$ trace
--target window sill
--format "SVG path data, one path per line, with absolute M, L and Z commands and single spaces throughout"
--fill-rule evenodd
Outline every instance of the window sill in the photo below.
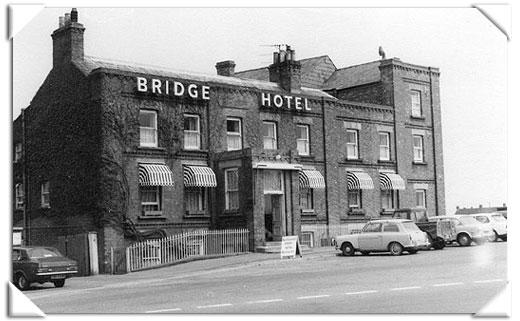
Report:
M 159 151 L 166 151 L 166 148 L 162 147 L 154 146 L 139 146 L 138 149 L 141 150 L 150 150 L 154 151 L 152 150 Z
M 385 210 L 381 210 L 380 215 L 383 216 L 393 216 L 395 211 L 394 209 L 383 209 Z
M 208 152 L 208 150 L 207 149 L 193 148 L 182 148 L 182 152 Z
M 363 209 L 352 209 L 352 208 L 348 210 L 347 214 L 350 215 L 363 215 L 364 217 L 365 213 L 365 210 Z
M 50 209 L 50 205 L 41 205 L 41 209 Z
M 378 160 L 377 162 L 380 164 L 395 164 L 395 161 L 390 159 L 391 160 Z
M 149 219 L 166 219 L 166 217 L 164 216 L 162 211 L 148 211 L 146 212 L 142 212 L 142 214 L 137 218 L 140 219 L 146 220 Z
M 415 165 L 424 166 L 429 165 L 425 162 L 413 161 L 412 164 Z
M 362 163 L 363 161 L 363 159 L 359 158 L 346 158 L 345 161 L 347 162 L 358 163 Z
M 188 219 L 208 219 L 211 217 L 204 211 L 200 211 L 202 212 L 186 212 L 183 218 Z
M 423 116 L 412 116 L 414 115 L 410 116 L 410 119 L 415 120 L 424 121 L 425 119 L 425 117 Z
M 301 209 L 301 215 L 311 216 L 315 216 L 316 214 L 314 209 Z

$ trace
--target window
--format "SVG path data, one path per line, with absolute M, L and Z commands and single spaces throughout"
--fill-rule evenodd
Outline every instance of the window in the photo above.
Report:
M 490 221 L 488 217 L 484 216 L 477 216 L 475 217 L 479 222 L 484 223 L 490 223 Z
M 347 159 L 357 159 L 359 158 L 358 147 L 358 131 L 353 129 L 348 129 L 347 132 Z
M 41 184 L 41 206 L 42 208 L 46 208 L 50 207 L 50 183 L 51 182 L 47 181 Z
M 24 201 L 24 192 L 23 185 L 21 184 L 16 184 L 15 189 L 15 208 L 18 209 L 23 209 Z
M 264 188 L 264 194 L 283 194 L 282 173 L 282 171 L 278 170 L 263 170 Z
M 277 149 L 277 142 L 276 123 L 272 122 L 264 121 L 263 124 L 263 141 L 264 149 Z
M 415 190 L 415 207 L 422 208 L 426 208 L 426 190 L 422 189 L 417 189 L 419 190 Z
M 379 135 L 379 159 L 382 160 L 390 160 L 390 133 L 386 132 L 380 132 Z
M 393 223 L 386 223 L 383 227 L 383 232 L 399 232 L 399 226 Z
M 14 161 L 17 162 L 21 160 L 22 156 L 22 145 L 21 143 L 17 143 L 15 146 L 15 156 Z
M 411 106 L 412 116 L 415 117 L 422 117 L 422 113 L 421 96 L 421 92 L 418 90 L 412 90 L 410 94 L 411 102 Z
M 226 122 L 227 130 L 227 150 L 229 151 L 242 149 L 242 141 L 241 124 L 241 120 L 236 118 L 228 118 Z
M 140 189 L 141 204 L 142 212 L 145 214 L 152 214 L 155 212 L 161 211 L 161 186 L 141 186 Z
M 140 115 L 139 119 L 140 127 L 140 146 L 149 147 L 158 147 L 157 130 L 157 112 L 149 110 L 140 110 Z
M 297 125 L 297 150 L 299 155 L 308 155 L 310 154 L 309 141 L 309 126 L 307 125 Z
M 367 223 L 362 230 L 365 233 L 374 233 L 381 232 L 381 230 L 382 224 L 380 223 Z
M 386 210 L 389 209 L 393 209 L 394 207 L 394 201 L 393 194 L 393 190 L 381 190 L 381 197 L 382 209 Z
M 351 208 L 361 208 L 361 190 L 349 190 L 348 193 L 348 207 Z
M 205 194 L 206 189 L 202 187 L 186 187 L 185 190 L 184 200 L 185 202 L 185 210 L 189 213 L 199 213 L 205 211 L 206 207 L 206 192 Z
M 413 135 L 413 158 L 414 162 L 423 162 L 424 160 L 423 138 L 423 136 L 419 135 Z
M 225 210 L 234 210 L 239 209 L 239 194 L 238 190 L 239 188 L 238 179 L 238 168 L 230 169 L 225 170 Z
M 200 149 L 200 121 L 199 116 L 195 115 L 184 115 L 184 149 Z
M 304 210 L 311 210 L 314 208 L 313 199 L 313 190 L 310 188 L 300 188 L 299 193 L 299 204 L 301 209 Z

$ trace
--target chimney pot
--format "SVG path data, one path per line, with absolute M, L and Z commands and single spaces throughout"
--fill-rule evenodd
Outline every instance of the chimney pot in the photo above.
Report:
M 68 24 L 66 25 L 70 24 L 71 20 L 70 17 L 71 19 L 70 13 L 65 13 L 65 24 Z
M 217 62 L 215 66 L 217 70 L 217 74 L 223 76 L 227 76 L 231 77 L 234 76 L 235 72 L 235 62 L 232 60 L 229 60 L 225 61 Z
M 284 50 L 278 50 L 280 51 L 273 54 L 274 61 L 273 64 L 269 66 L 269 81 L 278 83 L 282 89 L 290 92 L 292 91 L 301 89 L 301 66 L 300 62 L 295 60 L 295 51 L 289 48 L 291 46 L 286 46 Z
M 71 13 L 71 18 L 70 18 L 72 22 L 78 22 L 78 13 L 76 8 L 72 8 Z
M 59 28 L 64 27 L 64 18 L 65 17 L 61 16 L 59 18 Z

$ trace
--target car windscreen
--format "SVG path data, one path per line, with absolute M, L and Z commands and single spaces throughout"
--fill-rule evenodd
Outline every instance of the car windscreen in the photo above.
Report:
M 56 257 L 60 257 L 62 255 L 56 250 L 55 250 L 47 248 L 36 248 L 32 249 L 28 249 L 27 252 L 28 256 L 35 259 L 40 258 Z
M 479 223 L 474 217 L 468 216 L 463 216 L 458 218 L 460 222 L 464 225 L 471 225 Z
M 414 222 L 404 222 L 402 223 L 406 230 L 409 231 L 418 231 L 420 230 Z
M 490 221 L 488 217 L 486 216 L 477 216 L 475 217 L 479 222 L 484 223 L 489 223 Z
M 502 222 L 506 221 L 506 220 L 503 215 L 499 214 L 496 214 L 491 216 L 493 220 L 498 222 Z

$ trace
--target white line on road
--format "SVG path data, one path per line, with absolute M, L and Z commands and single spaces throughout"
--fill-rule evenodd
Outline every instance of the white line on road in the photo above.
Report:
M 225 304 L 206 305 L 207 306 L 197 306 L 198 309 L 213 308 L 220 307 L 231 306 L 233 305 L 229 303 L 225 303 Z
M 376 293 L 380 291 L 374 290 L 366 290 L 366 291 L 350 292 L 345 293 L 345 295 L 350 295 L 365 294 Z
M 448 283 L 434 284 L 431 286 L 437 287 L 454 286 L 458 285 L 462 285 L 465 283 L 461 282 L 454 282 L 452 283 Z
M 270 299 L 266 300 L 262 300 L 252 301 L 248 301 L 247 304 L 254 304 L 263 303 L 280 302 L 284 300 L 282 299 Z
M 418 286 L 412 286 L 408 287 L 394 288 L 390 289 L 390 291 L 397 291 L 406 290 L 419 289 L 422 287 Z
M 318 295 L 314 296 L 306 296 L 298 297 L 296 298 L 300 300 L 307 299 L 313 299 L 317 298 L 330 297 L 330 295 Z
M 146 311 L 146 313 L 155 313 L 168 312 L 181 311 L 181 309 L 179 308 L 173 308 L 169 309 L 164 309 L 156 310 Z
M 501 279 L 491 279 L 489 280 L 482 280 L 474 281 L 474 283 L 486 283 L 497 282 L 501 282 L 505 280 Z

